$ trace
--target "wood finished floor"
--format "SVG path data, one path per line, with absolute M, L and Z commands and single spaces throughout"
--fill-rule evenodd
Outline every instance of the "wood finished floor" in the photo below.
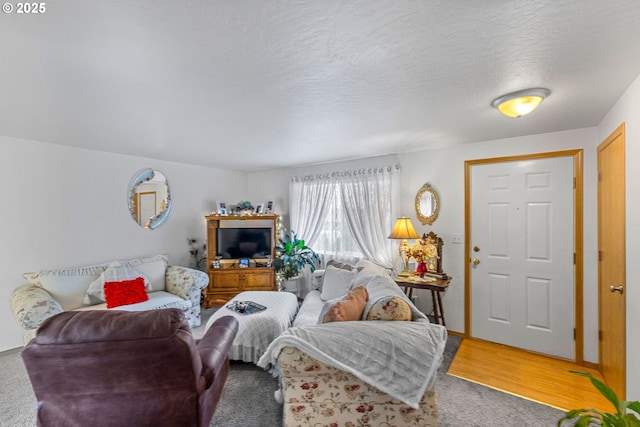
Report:
M 489 387 L 566 411 L 579 408 L 593 408 L 609 412 L 614 410 L 613 405 L 600 395 L 588 379 L 569 372 L 571 370 L 590 372 L 602 381 L 602 376 L 598 371 L 567 361 L 531 353 L 502 345 L 464 338 L 449 369 L 448 374 Z

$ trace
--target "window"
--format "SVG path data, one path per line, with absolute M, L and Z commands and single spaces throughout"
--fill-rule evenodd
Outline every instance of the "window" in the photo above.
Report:
M 363 254 L 354 239 L 348 224 L 342 201 L 342 197 L 338 187 L 338 183 L 335 183 L 334 197 L 328 201 L 328 205 L 322 222 L 321 222 L 319 235 L 313 243 L 314 250 L 320 254 L 335 258 L 341 255 L 350 258 L 363 259 Z
M 327 260 L 332 258 L 345 262 L 356 262 L 361 259 L 366 258 L 386 268 L 392 268 L 397 257 L 397 252 L 387 237 L 394 222 L 399 204 L 400 188 L 399 166 L 390 166 L 383 168 L 372 168 L 293 178 L 290 185 L 290 199 L 291 229 L 312 248 Z

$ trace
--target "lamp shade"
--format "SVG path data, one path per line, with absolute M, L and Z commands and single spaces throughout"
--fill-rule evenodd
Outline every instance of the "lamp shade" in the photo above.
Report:
M 511 93 L 500 97 L 496 99 L 492 102 L 492 106 L 498 109 L 503 114 L 506 116 L 515 118 L 523 116 L 533 111 L 550 93 L 549 89 L 539 88 L 534 88 Z
M 419 239 L 420 237 L 415 230 L 410 218 L 406 217 L 402 217 L 397 219 L 395 224 L 388 238 L 393 239 Z

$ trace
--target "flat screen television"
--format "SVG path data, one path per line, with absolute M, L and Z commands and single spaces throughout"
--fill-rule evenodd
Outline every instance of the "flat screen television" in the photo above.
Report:
M 273 242 L 272 229 L 268 228 L 217 228 L 217 247 L 215 252 L 224 259 L 253 258 L 271 258 L 271 250 Z

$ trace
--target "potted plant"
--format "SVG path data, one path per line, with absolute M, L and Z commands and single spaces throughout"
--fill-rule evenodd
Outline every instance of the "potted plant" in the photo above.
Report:
M 284 239 L 279 239 L 279 243 L 275 247 L 276 256 L 273 262 L 274 269 L 280 278 L 287 280 L 298 276 L 304 267 L 308 265 L 313 273 L 316 268 L 316 262 L 320 262 L 320 258 L 317 253 L 307 246 L 304 240 L 298 238 L 295 232 L 291 232 L 291 234 L 285 234 Z
M 241 214 L 248 215 L 252 213 L 253 213 L 254 207 L 250 201 L 241 201 L 237 203 L 236 208 Z
M 188 238 L 189 252 L 191 259 L 191 268 L 192 268 L 206 272 L 207 250 L 207 243 L 200 244 L 198 239 L 192 238 Z
M 576 427 L 600 426 L 607 427 L 640 427 L 640 421 L 634 413 L 627 413 L 627 408 L 640 414 L 640 402 L 636 401 L 620 401 L 614 391 L 589 373 L 585 372 L 571 371 L 570 372 L 589 378 L 591 382 L 606 399 L 611 402 L 616 410 L 616 413 L 606 413 L 593 409 L 575 409 L 567 412 L 565 416 L 559 420 L 557 426 L 561 427 L 565 420 L 574 420 L 575 424 L 570 424 Z

